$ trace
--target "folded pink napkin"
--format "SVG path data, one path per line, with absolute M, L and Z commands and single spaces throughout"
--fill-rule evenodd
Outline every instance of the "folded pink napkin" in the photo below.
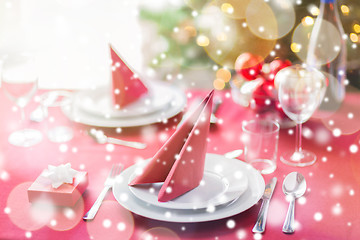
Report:
M 110 44 L 111 57 L 112 61 L 112 93 L 113 103 L 116 108 L 121 108 L 139 99 L 140 97 L 148 92 L 148 90 L 141 80 L 139 78 L 122 59 Z
M 133 179 L 129 185 L 131 186 L 139 184 L 160 182 L 164 182 L 158 195 L 158 201 L 165 202 L 173 199 L 191 190 L 199 185 L 203 177 L 208 134 L 210 123 L 210 117 L 212 109 L 213 89 L 201 103 L 177 129 L 174 133 L 159 150 L 145 167 L 140 175 Z

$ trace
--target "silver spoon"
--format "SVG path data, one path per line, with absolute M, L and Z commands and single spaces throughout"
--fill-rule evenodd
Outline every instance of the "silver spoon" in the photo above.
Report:
M 304 176 L 300 173 L 296 172 L 292 172 L 287 175 L 284 180 L 282 188 L 285 195 L 289 196 L 290 200 L 289 206 L 286 218 L 283 227 L 282 231 L 285 233 L 292 233 L 295 231 L 294 224 L 294 217 L 295 199 L 300 197 L 305 193 L 306 189 L 306 182 Z
M 115 138 L 109 137 L 106 136 L 103 131 L 99 130 L 97 130 L 93 128 L 88 131 L 89 136 L 90 136 L 97 142 L 101 144 L 110 143 L 125 146 L 134 148 L 138 149 L 142 149 L 146 148 L 146 144 L 144 143 L 127 141 Z

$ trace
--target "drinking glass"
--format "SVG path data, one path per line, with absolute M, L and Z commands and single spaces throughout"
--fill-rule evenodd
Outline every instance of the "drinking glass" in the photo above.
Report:
M 73 138 L 74 134 L 72 128 L 64 125 L 58 120 L 62 118 L 61 108 L 69 109 L 72 102 L 72 96 L 70 92 L 66 91 L 54 90 L 56 91 L 50 91 L 40 96 L 40 102 L 42 110 L 42 114 L 45 118 L 45 124 L 46 134 L 49 140 L 56 143 L 61 143 L 69 141 Z
M 319 71 L 314 68 L 298 65 L 294 65 L 280 70 L 275 78 L 275 81 L 278 85 L 278 93 L 279 101 L 283 110 L 288 117 L 296 122 L 296 146 L 295 151 L 285 152 L 279 159 L 286 164 L 294 166 L 307 166 L 316 162 L 316 155 L 309 151 L 302 149 L 301 135 L 302 129 L 302 124 L 308 120 L 320 104 L 324 96 L 326 89 L 326 77 Z
M 245 160 L 262 174 L 269 174 L 275 171 L 276 167 L 277 153 L 278 147 L 279 131 L 280 127 L 278 123 L 274 121 L 262 119 L 248 121 L 243 123 L 242 128 L 243 131 L 242 140 L 244 144 L 244 150 Z
M 21 121 L 24 122 L 25 118 L 25 113 L 24 109 L 36 92 L 37 90 L 38 76 L 36 71 L 34 58 L 30 55 L 25 53 L 19 53 L 6 56 L 3 62 L 1 70 L 1 74 L 2 88 L 6 96 L 11 100 L 19 107 L 21 114 Z M 32 146 L 38 143 L 42 140 L 42 135 L 40 131 L 33 129 L 25 128 L 11 133 L 8 139 L 9 143 L 17 146 L 28 147 Z

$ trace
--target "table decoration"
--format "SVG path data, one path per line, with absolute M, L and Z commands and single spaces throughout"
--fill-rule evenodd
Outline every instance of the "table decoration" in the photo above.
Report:
M 59 121 L 57 121 L 57 117 L 59 112 L 61 113 L 61 108 L 70 108 L 72 101 L 72 93 L 68 91 L 58 90 L 52 90 L 54 91 L 49 91 L 45 93 L 40 96 L 40 106 L 43 113 L 38 115 L 38 119 L 35 116 L 35 119 L 39 120 L 45 125 L 46 135 L 51 142 L 60 143 L 67 142 L 71 140 L 74 135 L 73 130 L 70 126 L 59 125 Z M 35 115 L 37 110 L 34 109 Z
M 283 227 L 282 231 L 285 233 L 293 233 L 295 230 L 295 199 L 300 197 L 304 195 L 306 191 L 306 181 L 304 177 L 301 173 L 295 172 L 291 172 L 284 179 L 282 188 L 284 193 L 290 200 L 289 206 L 285 221 Z
M 236 198 L 234 200 L 224 204 L 216 206 L 210 204 L 205 208 L 193 209 L 195 208 L 182 209 L 178 209 L 156 206 L 144 201 L 133 194 L 128 185 L 132 175 L 138 170 L 138 166 L 136 165 L 131 166 L 123 171 L 116 179 L 113 188 L 113 193 L 116 200 L 124 207 L 130 211 L 141 216 L 152 219 L 169 222 L 181 222 L 185 223 L 204 222 L 226 218 L 243 212 L 255 205 L 260 199 L 264 192 L 265 186 L 264 180 L 260 173 L 248 164 L 236 159 L 230 159 L 220 155 L 206 153 L 205 170 L 214 173 L 220 173 L 225 176 L 239 176 L 243 173 L 248 180 L 248 186 L 246 190 Z M 166 203 L 172 203 L 170 201 Z
M 63 113 L 71 120 L 80 123 L 93 126 L 102 127 L 134 127 L 163 122 L 181 112 L 185 107 L 187 100 L 185 93 L 180 89 L 171 85 L 163 83 L 157 83 L 152 85 L 152 91 L 146 96 L 133 103 L 128 105 L 122 109 L 117 110 L 113 107 L 111 97 L 107 88 L 99 88 L 92 90 L 79 91 L 74 95 L 73 102 L 69 108 L 62 108 Z
M 25 108 L 35 94 L 38 88 L 38 74 L 36 70 L 36 65 L 34 57 L 30 54 L 25 52 L 19 52 L 6 56 L 1 66 L 1 87 L 7 97 L 15 103 L 20 110 L 21 116 L 21 123 L 25 122 Z M 23 147 L 30 147 L 41 142 L 43 138 L 41 132 L 35 129 L 25 127 L 11 133 L 8 138 L 8 142 L 13 145 Z
M 264 118 L 269 118 L 278 121 L 282 127 L 288 127 L 293 126 L 293 122 L 285 115 L 279 103 L 277 93 L 277 85 L 275 82 L 275 75 L 282 69 L 293 64 L 288 60 L 282 60 L 278 59 L 274 60 L 269 63 L 265 63 L 262 57 L 257 55 L 245 52 L 236 59 L 235 66 L 236 74 L 230 83 L 232 96 L 233 100 L 240 105 L 252 109 L 255 113 L 260 115 Z
M 303 48 L 306 53 L 306 61 L 307 65 L 317 68 L 327 77 L 328 85 L 325 94 L 324 100 L 320 103 L 319 107 L 323 116 L 327 116 L 331 115 L 340 108 L 344 100 L 346 91 L 347 67 L 347 39 L 343 36 L 346 36 L 338 10 L 340 5 L 337 0 L 320 0 L 319 12 L 310 35 L 309 44 L 308 48 Z
M 210 119 L 214 89 L 207 96 L 185 121 L 179 126 L 175 132 L 166 142 L 154 156 L 149 163 L 133 181 L 128 185 L 133 186 L 139 184 L 158 182 L 165 182 L 159 191 L 158 200 L 161 202 L 165 202 L 177 197 L 193 189 L 199 185 L 204 173 L 204 165 L 208 135 L 210 123 Z
M 104 187 L 97 199 L 88 212 L 84 215 L 83 219 L 86 220 L 93 220 L 98 211 L 106 195 L 109 190 L 113 186 L 115 178 L 120 174 L 123 169 L 123 165 L 121 164 L 114 164 L 111 169 L 107 178 L 104 184 Z
M 215 207 L 231 202 L 240 197 L 248 188 L 248 178 L 242 171 L 227 169 L 225 173 L 216 170 L 212 168 L 214 165 L 204 168 L 204 175 L 199 186 L 198 186 L 182 195 L 166 202 L 159 202 L 157 197 L 162 186 L 162 183 L 158 183 L 142 184 L 141 186 L 131 187 L 129 189 L 137 198 L 142 200 L 147 203 L 157 206 L 170 209 L 197 209 Z M 135 171 L 130 177 L 130 183 L 136 175 Z M 232 168 L 228 165 L 222 164 L 222 166 Z
M 243 122 L 242 127 L 243 133 L 241 137 L 244 144 L 244 151 L 245 161 L 261 172 L 263 174 L 269 174 L 275 171 L 277 166 L 277 158 L 280 126 L 276 121 L 270 120 L 256 119 L 252 120 Z
M 88 176 L 87 172 L 77 171 L 71 168 L 71 164 L 68 163 L 57 166 L 48 165 L 48 169 L 43 170 L 39 177 L 36 179 L 28 189 L 28 197 L 30 202 L 34 202 L 43 200 L 59 206 L 72 206 L 75 204 L 86 189 L 88 185 Z
M 294 151 L 288 151 L 282 154 L 280 160 L 286 164 L 294 166 L 306 166 L 314 164 L 316 160 L 316 155 L 309 151 L 302 149 L 302 144 L 301 140 L 302 136 L 302 124 L 308 120 L 318 107 L 324 96 L 327 84 L 325 76 L 319 70 L 309 67 L 304 67 L 300 65 L 295 65 L 282 69 L 276 76 L 276 80 L 279 85 L 279 100 L 283 110 L 287 116 L 296 122 L 296 146 Z
M 112 69 L 112 95 L 114 107 L 117 109 L 119 109 L 125 106 L 138 100 L 139 98 L 148 93 L 148 89 L 140 79 L 138 74 L 133 71 L 129 65 L 125 63 L 125 62 L 115 50 L 113 46 L 110 45 L 112 64 L 111 71 Z
M 257 233 L 263 233 L 265 230 L 266 223 L 268 210 L 269 206 L 270 200 L 274 192 L 276 186 L 277 180 L 276 176 L 275 178 L 274 176 L 270 181 L 265 187 L 265 190 L 263 195 L 262 198 L 263 199 L 256 222 L 252 230 L 252 232 Z

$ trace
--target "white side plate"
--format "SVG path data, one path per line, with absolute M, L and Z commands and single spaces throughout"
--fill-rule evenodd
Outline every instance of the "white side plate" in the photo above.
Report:
M 117 118 L 112 118 L 108 116 L 100 115 L 95 115 L 84 111 L 75 104 L 71 106 L 63 107 L 62 109 L 64 113 L 70 120 L 87 125 L 93 126 L 104 127 L 131 127 L 142 126 L 150 124 L 162 122 L 176 115 L 181 112 L 184 108 L 187 100 L 184 92 L 177 88 L 169 85 L 165 85 L 168 93 L 172 95 L 172 99 L 169 104 L 164 107 L 164 109 L 159 110 L 152 113 L 131 117 Z
M 227 162 L 222 162 L 221 165 L 226 168 L 232 169 L 234 172 L 225 176 L 212 170 L 210 164 L 206 164 L 205 169 L 204 176 L 199 186 L 188 192 L 168 202 L 158 202 L 158 194 L 163 183 L 142 184 L 140 185 L 130 186 L 130 191 L 138 198 L 146 202 L 156 206 L 174 209 L 193 209 L 206 208 L 210 206 L 217 206 L 231 201 L 239 197 L 244 193 L 248 186 L 248 180 L 246 174 L 236 169 L 231 168 Z M 132 174 L 130 181 L 136 176 L 136 174 Z
M 211 154 L 207 154 L 206 157 L 205 168 L 209 171 L 219 173 L 223 176 L 229 176 L 232 174 L 241 175 L 241 173 L 245 173 L 248 180 L 248 187 L 242 195 L 234 200 L 228 203 L 216 206 L 209 205 L 209 207 L 197 209 L 176 209 L 161 207 L 145 202 L 134 195 L 130 190 L 128 183 L 130 178 L 136 169 L 136 165 L 129 167 L 118 176 L 113 187 L 113 193 L 117 201 L 123 206 L 133 213 L 149 218 L 169 222 L 202 222 L 216 220 L 232 216 L 240 213 L 248 209 L 258 202 L 263 194 L 265 188 L 265 184 L 263 178 L 259 172 L 248 164 L 236 159 L 228 159 L 221 155 Z M 230 168 L 226 166 L 231 166 Z
M 112 102 L 112 98 L 109 87 L 105 87 L 99 88 L 95 90 L 81 91 L 77 93 L 75 97 L 74 102 L 75 107 L 80 109 L 84 112 L 89 114 L 93 114 L 97 116 L 109 118 L 115 118 L 134 117 L 141 116 L 145 114 L 150 114 L 163 109 L 167 108 L 170 104 L 173 97 L 173 92 L 168 90 L 168 87 L 163 84 L 153 84 L 147 95 L 144 96 L 135 102 L 130 104 L 119 110 L 115 109 Z

